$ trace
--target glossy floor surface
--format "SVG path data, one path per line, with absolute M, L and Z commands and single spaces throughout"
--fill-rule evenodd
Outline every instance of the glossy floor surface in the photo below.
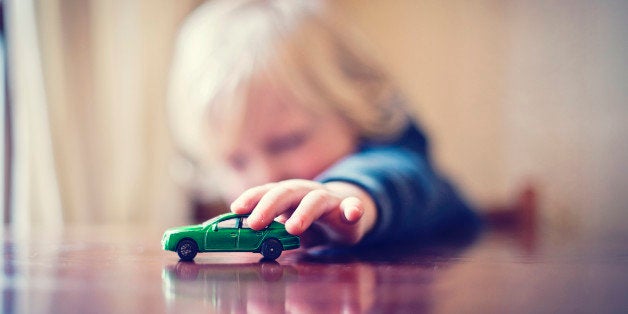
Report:
M 363 252 L 329 251 L 308 252 L 300 250 L 286 252 L 275 262 L 261 262 L 259 253 L 199 253 L 194 263 L 179 262 L 175 253 L 162 251 L 159 245 L 162 231 L 117 227 L 82 227 L 69 227 L 58 233 L 48 233 L 37 230 L 28 235 L 16 236 L 4 231 L 2 313 L 9 313 L 247 313 L 582 313 L 628 313 L 628 243 L 621 239 L 591 241 L 577 236 L 558 235 L 549 231 L 531 233 L 483 231 L 472 243 L 390 248 Z

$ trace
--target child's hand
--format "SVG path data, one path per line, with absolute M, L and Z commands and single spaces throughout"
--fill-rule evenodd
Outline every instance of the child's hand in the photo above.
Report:
M 346 245 L 356 244 L 373 226 L 376 219 L 376 211 L 374 203 L 368 194 L 356 186 L 345 182 L 331 182 L 324 184 L 307 180 L 294 179 L 264 185 L 252 188 L 240 195 L 231 205 L 232 212 L 239 214 L 251 213 L 248 220 L 249 226 L 256 230 L 262 229 L 268 225 L 277 217 L 285 223 L 286 228 L 289 233 L 302 236 L 302 245 L 309 246 L 330 242 Z M 321 229 L 310 228 L 314 225 Z

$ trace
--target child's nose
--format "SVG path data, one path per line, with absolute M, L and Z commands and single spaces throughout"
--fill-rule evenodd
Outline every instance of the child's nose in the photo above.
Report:
M 257 180 L 256 184 L 263 184 L 271 182 L 275 182 L 290 179 L 292 178 L 288 170 L 290 168 L 278 158 L 264 158 L 260 163 L 257 168 L 256 174 Z
M 274 164 L 269 168 L 267 181 L 270 182 L 274 182 L 281 181 L 294 178 L 289 174 L 289 172 L 286 167 L 279 164 Z

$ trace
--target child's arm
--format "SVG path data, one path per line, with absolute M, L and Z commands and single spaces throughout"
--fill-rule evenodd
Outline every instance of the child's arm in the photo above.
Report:
M 290 180 L 261 186 L 247 191 L 232 204 L 232 210 L 237 213 L 252 213 L 251 225 L 260 230 L 276 217 L 282 215 L 288 231 L 294 234 L 301 234 L 308 226 L 321 227 L 327 241 L 343 244 L 372 244 L 395 243 L 406 240 L 445 236 L 469 228 L 474 229 L 478 224 L 478 218 L 453 187 L 434 170 L 425 151 L 424 142 L 416 129 L 411 128 L 399 142 L 388 145 L 373 145 L 337 163 L 318 177 L 318 182 L 303 180 Z M 316 230 L 307 230 L 306 234 Z
M 347 158 L 323 173 L 317 180 L 324 182 L 346 182 L 358 186 L 370 195 L 377 211 L 375 224 L 360 242 L 361 245 L 388 244 L 410 241 L 416 243 L 452 236 L 456 234 L 465 235 L 477 228 L 479 222 L 477 217 L 452 186 L 434 170 L 427 156 L 418 150 L 394 146 L 372 147 Z
M 344 182 L 333 182 L 323 183 L 307 180 L 293 179 L 264 185 L 252 188 L 246 191 L 231 204 L 231 211 L 241 214 L 252 213 L 248 220 L 252 229 L 259 230 L 266 227 L 276 216 L 285 221 L 287 231 L 292 234 L 305 236 L 304 245 L 330 241 L 337 244 L 350 245 L 358 243 L 375 224 L 377 212 L 374 202 L 367 193 L 355 185 Z M 323 239 L 318 238 L 312 239 L 313 231 L 308 238 L 307 232 L 314 223 L 321 228 L 324 235 Z

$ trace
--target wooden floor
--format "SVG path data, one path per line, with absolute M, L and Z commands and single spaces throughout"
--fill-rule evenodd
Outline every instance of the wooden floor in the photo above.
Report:
M 110 226 L 77 226 L 54 233 L 35 229 L 31 234 L 18 236 L 4 232 L 2 313 L 161 313 L 165 312 L 188 313 L 423 313 L 628 313 L 628 239 L 589 240 L 581 236 L 569 236 L 548 230 L 522 231 L 518 229 L 485 230 L 469 243 L 453 244 L 402 246 L 364 252 L 298 250 L 286 252 L 275 262 L 261 262 L 259 253 L 199 253 L 194 263 L 179 262 L 175 253 L 162 251 L 159 245 L 162 231 Z

